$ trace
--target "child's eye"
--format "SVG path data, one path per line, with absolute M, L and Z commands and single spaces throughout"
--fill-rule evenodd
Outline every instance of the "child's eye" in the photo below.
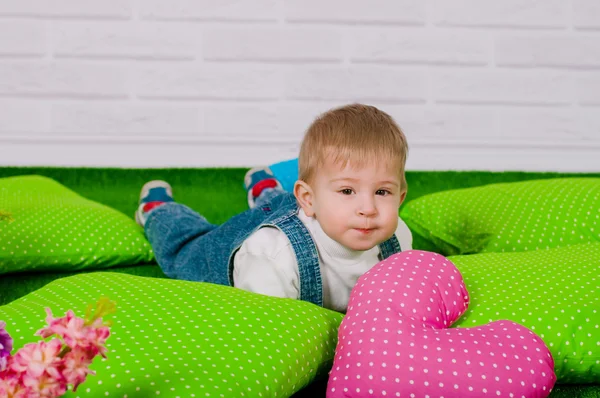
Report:
M 344 195 L 351 195 L 353 193 L 352 189 L 345 188 L 347 189 L 343 189 L 338 192 L 342 193 Z
M 391 192 L 388 190 L 382 189 L 380 189 L 376 191 L 376 195 L 387 196 L 387 195 L 391 195 Z

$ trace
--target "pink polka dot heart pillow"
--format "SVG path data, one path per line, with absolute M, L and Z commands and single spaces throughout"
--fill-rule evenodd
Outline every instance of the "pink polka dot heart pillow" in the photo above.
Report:
M 469 297 L 460 272 L 448 259 L 435 253 L 420 251 L 407 251 L 395 255 L 379 263 L 359 279 L 351 294 L 347 313 L 340 327 L 336 354 L 327 389 L 327 398 L 344 397 L 547 397 L 556 381 L 552 356 L 541 339 L 528 329 L 511 321 L 498 321 L 474 328 L 448 328 L 467 310 Z

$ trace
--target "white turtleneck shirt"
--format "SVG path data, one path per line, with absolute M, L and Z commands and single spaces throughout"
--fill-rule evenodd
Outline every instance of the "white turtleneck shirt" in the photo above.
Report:
M 234 256 L 233 282 L 235 287 L 262 294 L 285 298 L 299 299 L 300 286 L 298 266 L 293 248 L 285 233 L 275 227 L 263 227 L 248 237 Z M 345 312 L 348 304 L 350 293 L 358 278 L 380 261 L 379 257 L 380 251 L 378 245 L 366 251 L 357 251 L 349 249 L 332 239 L 325 233 L 316 219 L 309 217 L 300 208 L 298 216 L 309 231 L 318 251 L 323 292 L 323 306 L 336 311 Z M 399 218 L 395 234 L 403 251 L 412 250 L 412 235 L 404 221 Z

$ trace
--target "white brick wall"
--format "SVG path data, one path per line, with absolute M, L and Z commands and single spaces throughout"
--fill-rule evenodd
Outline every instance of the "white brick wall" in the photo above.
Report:
M 102 0 L 23 0 L 0 2 L 0 165 L 39 165 L 147 167 L 248 166 L 273 162 L 294 156 L 305 128 L 318 113 L 347 102 L 362 101 L 376 105 L 393 115 L 406 132 L 410 143 L 409 169 L 543 170 L 600 172 L 600 0 L 326 0 Z

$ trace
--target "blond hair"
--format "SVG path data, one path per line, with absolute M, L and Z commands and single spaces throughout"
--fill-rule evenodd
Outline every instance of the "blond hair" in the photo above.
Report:
M 375 107 L 361 104 L 352 104 L 328 111 L 319 116 L 309 127 L 302 142 L 299 157 L 299 179 L 310 183 L 317 170 L 329 160 L 344 167 L 350 162 L 353 167 L 361 168 L 370 163 L 383 163 L 397 167 L 401 178 L 401 189 L 406 191 L 406 183 L 404 171 L 408 149 L 406 137 L 391 116 Z

